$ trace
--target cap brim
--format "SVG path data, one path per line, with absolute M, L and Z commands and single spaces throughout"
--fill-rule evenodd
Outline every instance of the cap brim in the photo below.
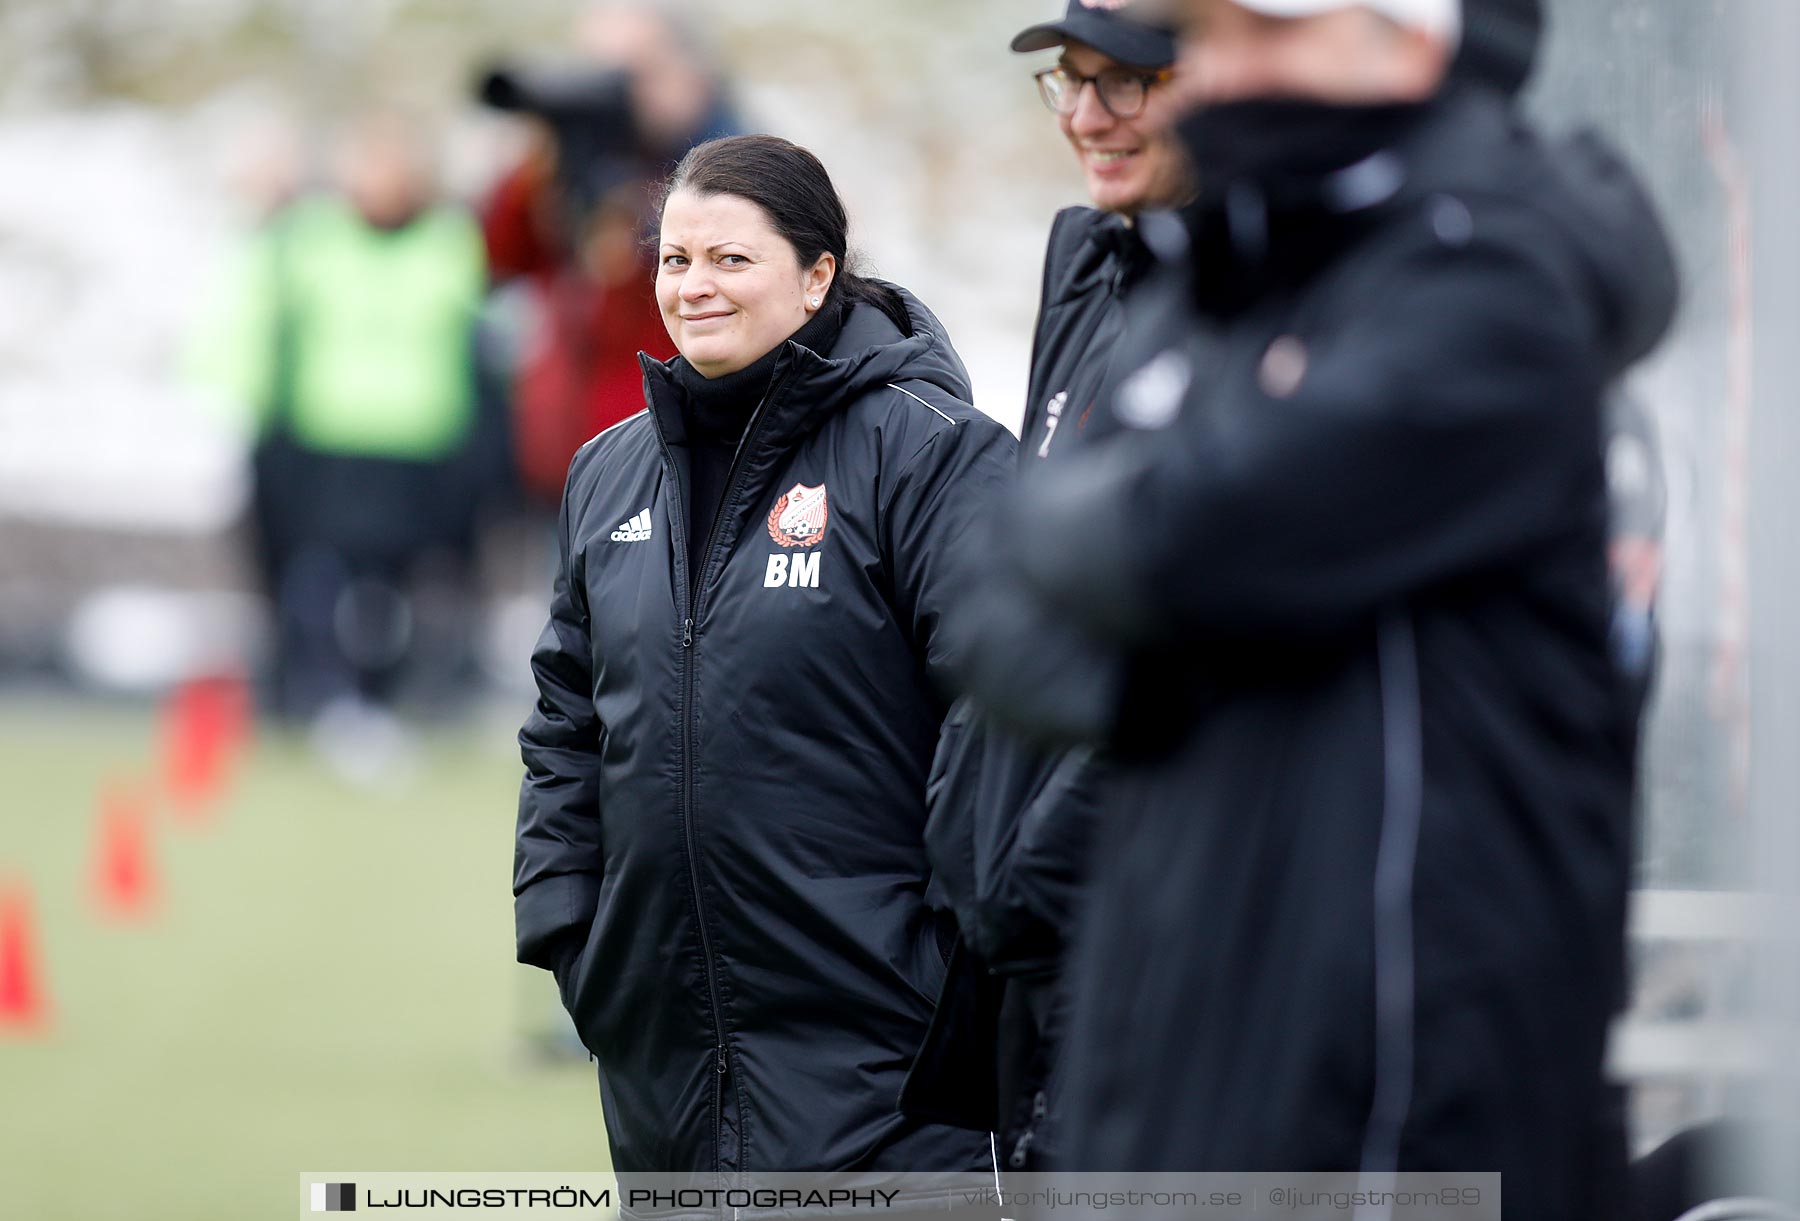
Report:
M 1097 14 L 1105 10 L 1070 14 L 1061 20 L 1036 24 L 1019 33 L 1009 45 L 1014 52 L 1025 53 L 1055 48 L 1072 40 L 1083 43 L 1117 61 L 1134 67 L 1163 68 L 1174 63 L 1178 53 L 1173 35 L 1166 31 Z
M 1015 52 L 1026 53 L 1049 49 L 1062 44 L 1065 40 L 1061 22 L 1047 22 L 1029 27 L 1014 37 L 1010 44 L 1010 49 Z

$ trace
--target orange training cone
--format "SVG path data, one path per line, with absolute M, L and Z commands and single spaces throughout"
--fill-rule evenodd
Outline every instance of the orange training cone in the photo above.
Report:
M 140 796 L 116 785 L 103 795 L 100 809 L 93 880 L 95 901 L 103 913 L 114 917 L 130 919 L 146 917 L 154 908 L 160 893 L 149 843 L 146 804 Z
M 249 697 L 243 680 L 229 675 L 190 680 L 175 691 L 165 705 L 163 719 L 164 779 L 167 791 L 190 820 L 208 812 L 226 787 L 232 758 L 248 736 Z
M 36 953 L 36 934 L 28 891 L 20 884 L 0 892 L 0 1035 L 39 1033 L 48 1026 L 48 1006 L 38 972 Z

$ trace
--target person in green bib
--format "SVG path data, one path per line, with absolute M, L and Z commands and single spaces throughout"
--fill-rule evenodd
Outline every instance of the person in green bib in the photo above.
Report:
M 472 353 L 473 330 L 486 280 L 480 230 L 464 211 L 435 201 L 420 136 L 403 120 L 382 115 L 358 122 L 337 149 L 334 190 L 303 197 L 271 219 L 241 254 L 230 291 L 199 352 L 202 376 L 256 416 L 252 505 L 262 568 L 276 613 L 272 703 L 285 717 L 308 720 L 335 708 L 383 709 L 411 662 L 433 671 L 450 663 L 423 635 L 411 590 L 425 571 L 453 587 L 471 557 L 474 510 L 492 448 L 482 440 Z

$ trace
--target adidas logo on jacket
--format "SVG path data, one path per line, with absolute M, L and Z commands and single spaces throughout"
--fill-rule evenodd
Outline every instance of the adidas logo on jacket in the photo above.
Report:
M 646 507 L 611 533 L 610 540 L 616 542 L 628 542 L 647 541 L 652 537 L 653 531 L 650 514 L 650 510 Z

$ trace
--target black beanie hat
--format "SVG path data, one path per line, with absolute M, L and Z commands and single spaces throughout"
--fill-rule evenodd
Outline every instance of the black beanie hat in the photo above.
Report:
M 1452 68 L 1452 77 L 1493 88 L 1509 97 L 1520 93 L 1535 63 L 1545 24 L 1545 0 L 1464 0 L 1460 47 Z

